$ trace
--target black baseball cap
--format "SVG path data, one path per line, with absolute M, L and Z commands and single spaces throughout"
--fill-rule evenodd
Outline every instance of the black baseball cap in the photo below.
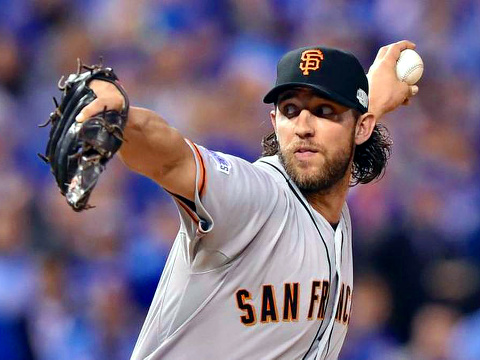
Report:
M 264 103 L 275 103 L 282 92 L 293 87 L 307 87 L 312 89 L 321 96 L 358 111 L 363 114 L 368 111 L 368 81 L 362 66 L 356 57 L 351 53 L 337 49 L 320 46 L 298 48 L 289 52 L 281 58 L 277 66 L 277 77 L 275 86 L 267 93 L 263 100 Z

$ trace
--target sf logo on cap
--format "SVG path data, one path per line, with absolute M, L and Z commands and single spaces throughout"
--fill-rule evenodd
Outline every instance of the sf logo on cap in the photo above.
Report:
M 319 69 L 321 64 L 321 62 L 324 58 L 324 56 L 321 50 L 317 49 L 311 49 L 303 52 L 301 56 L 301 60 L 299 67 L 302 71 L 304 76 L 305 75 L 309 75 L 309 71 L 313 71 Z

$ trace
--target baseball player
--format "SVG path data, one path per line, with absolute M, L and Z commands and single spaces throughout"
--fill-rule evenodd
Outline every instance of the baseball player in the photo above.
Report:
M 367 78 L 361 65 L 352 54 L 335 49 L 317 46 L 293 50 L 285 55 L 278 64 L 276 86 L 264 97 L 264 102 L 275 104 L 270 116 L 275 133 L 265 140 L 263 157 L 253 164 L 233 156 L 209 150 L 184 138 L 155 113 L 146 109 L 130 107 L 125 135 L 126 141 L 119 150 L 122 161 L 131 169 L 152 179 L 169 192 L 179 208 L 181 225 L 131 359 L 337 359 L 351 318 L 353 289 L 352 232 L 346 198 L 351 181 L 365 183 L 381 176 L 386 164 L 390 143 L 376 123 L 379 118 L 408 100 L 419 89 L 398 81 L 395 75 L 395 64 L 401 50 L 415 47 L 411 42 L 402 41 L 381 48 Z M 90 85 L 98 97 L 76 117 L 81 122 L 104 109 L 122 109 L 124 99 L 114 85 L 96 79 Z

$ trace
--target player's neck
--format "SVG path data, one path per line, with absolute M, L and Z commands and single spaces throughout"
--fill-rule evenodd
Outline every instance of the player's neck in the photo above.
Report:
M 319 193 L 305 194 L 305 196 L 311 206 L 325 218 L 332 226 L 340 221 L 342 209 L 348 193 L 349 185 L 349 176 L 346 176 L 332 187 L 326 191 Z

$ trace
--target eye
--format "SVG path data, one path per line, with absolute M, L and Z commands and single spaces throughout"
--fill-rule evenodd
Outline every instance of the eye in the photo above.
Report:
M 299 108 L 295 105 L 291 103 L 290 103 L 283 105 L 281 109 L 282 114 L 283 114 L 288 118 L 292 118 L 298 116 L 300 112 Z
M 314 114 L 318 117 L 323 117 L 333 115 L 335 114 L 335 111 L 333 107 L 329 105 L 325 104 L 324 104 L 315 108 Z

